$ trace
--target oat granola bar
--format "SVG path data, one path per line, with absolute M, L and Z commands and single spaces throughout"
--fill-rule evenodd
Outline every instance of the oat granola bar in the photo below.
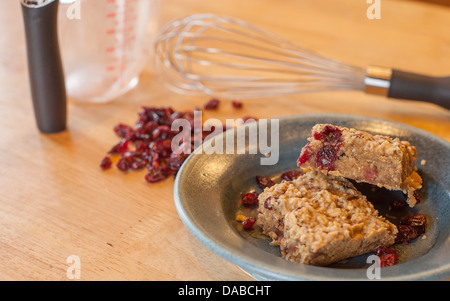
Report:
M 325 174 L 311 170 L 293 181 L 284 181 L 264 190 L 259 196 L 259 205 L 257 223 L 262 229 L 263 233 L 271 237 L 274 243 L 280 245 L 282 256 L 289 261 L 321 266 L 326 265 L 348 258 L 371 252 L 378 246 L 389 246 L 394 243 L 397 230 L 396 226 L 378 215 L 372 204 L 356 189 L 352 183 L 344 178 Z
M 300 167 L 307 169 L 316 170 L 326 174 L 331 174 L 348 178 L 353 180 L 372 184 L 392 190 L 400 190 L 407 195 L 407 202 L 411 208 L 417 203 L 413 192 L 422 187 L 422 180 L 415 170 L 417 154 L 416 148 L 406 141 L 379 135 L 374 135 L 358 130 L 327 124 L 317 124 L 312 128 L 309 142 L 302 150 L 297 162 Z

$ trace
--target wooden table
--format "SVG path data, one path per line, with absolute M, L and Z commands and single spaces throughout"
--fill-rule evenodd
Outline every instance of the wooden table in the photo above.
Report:
M 148 65 L 135 89 L 113 102 L 102 105 L 69 103 L 68 131 L 51 135 L 40 134 L 35 125 L 29 89 L 21 12 L 18 0 L 6 0 L 0 13 L 0 280 L 68 280 L 67 272 L 72 264 L 69 255 L 79 256 L 81 280 L 250 280 L 254 279 L 207 249 L 190 234 L 179 219 L 173 202 L 173 179 L 152 185 L 146 183 L 142 172 L 124 174 L 115 168 L 102 173 L 98 163 L 117 139 L 112 129 L 118 123 L 134 124 L 141 106 L 170 106 L 179 111 L 201 106 L 210 98 L 177 95 L 163 87 Z M 374 64 L 434 75 L 450 75 L 450 10 L 448 6 L 416 1 L 381 0 L 381 20 L 369 20 L 366 14 L 369 5 L 366 1 L 298 0 L 239 0 L 217 1 L 191 0 L 165 0 L 161 8 L 161 24 L 182 16 L 203 12 L 222 14 L 240 18 L 279 34 L 289 40 L 329 57 L 362 67 Z M 226 100 L 219 111 L 204 113 L 205 118 L 236 118 L 248 115 L 265 118 L 296 114 L 327 112 L 356 114 L 383 118 L 415 126 L 450 141 L 450 112 L 432 104 L 390 100 L 357 92 L 319 93 L 246 101 L 242 111 L 233 110 Z

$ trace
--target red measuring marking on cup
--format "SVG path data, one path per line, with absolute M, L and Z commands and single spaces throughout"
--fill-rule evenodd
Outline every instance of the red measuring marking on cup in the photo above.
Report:
M 137 9 L 136 11 L 137 0 L 103 0 L 106 1 L 108 10 L 105 16 L 107 24 L 109 25 L 106 32 L 108 43 L 105 49 L 105 53 L 110 61 L 105 70 L 112 75 L 114 81 L 117 81 L 121 88 L 127 85 L 129 80 L 128 67 L 133 63 L 134 59 L 133 50 L 135 46 L 135 41 L 136 37 L 134 24 L 137 19 Z

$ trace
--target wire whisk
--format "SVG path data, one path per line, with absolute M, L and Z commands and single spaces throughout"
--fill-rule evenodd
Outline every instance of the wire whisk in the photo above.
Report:
M 450 100 L 450 82 L 448 78 L 437 78 L 405 72 L 383 67 L 372 67 L 362 68 L 348 65 L 319 55 L 275 35 L 237 19 L 209 14 L 196 14 L 170 23 L 164 27 L 156 39 L 155 48 L 155 70 L 172 91 L 189 95 L 208 95 L 221 98 L 236 99 L 257 98 L 325 91 L 348 90 L 356 90 L 393 97 L 427 101 L 437 103 L 448 108 Z M 437 83 L 444 95 L 435 95 L 432 89 Z M 420 90 L 422 97 L 418 98 L 417 91 L 411 93 L 411 89 Z

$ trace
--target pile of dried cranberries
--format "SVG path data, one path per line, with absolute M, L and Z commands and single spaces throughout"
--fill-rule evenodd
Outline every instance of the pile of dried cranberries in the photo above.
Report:
M 123 124 L 119 124 L 114 127 L 114 131 L 121 140 L 110 149 L 107 156 L 101 161 L 100 166 L 103 170 L 111 168 L 112 164 L 111 156 L 118 156 L 119 158 L 116 164 L 117 168 L 124 172 L 131 170 L 138 170 L 147 169 L 147 174 L 144 176 L 147 182 L 152 183 L 161 181 L 172 175 L 175 175 L 188 155 L 184 154 L 174 154 L 171 148 L 172 138 L 178 133 L 171 130 L 171 125 L 174 120 L 180 118 L 184 118 L 193 123 L 194 114 L 190 111 L 186 112 L 177 112 L 169 107 L 143 107 L 142 111 L 138 113 L 139 117 L 134 127 Z
M 115 126 L 114 131 L 120 139 L 109 151 L 107 155 L 101 160 L 100 165 L 101 169 L 105 170 L 110 169 L 113 165 L 113 158 L 118 169 L 124 172 L 132 170 L 139 170 L 148 169 L 144 179 L 149 183 L 155 183 L 166 179 L 171 176 L 175 176 L 181 166 L 188 156 L 186 153 L 174 153 L 172 150 L 172 139 L 180 132 L 171 130 L 172 123 L 178 119 L 185 119 L 190 123 L 191 129 L 191 140 L 194 140 L 194 111 L 178 112 L 169 107 L 148 107 L 144 106 L 138 114 L 139 117 L 134 126 L 130 126 L 122 123 Z M 219 104 L 219 100 L 215 99 L 211 99 L 204 107 L 205 110 L 216 110 Z M 211 133 L 202 131 L 202 141 Z M 191 151 L 193 151 L 193 141 L 189 141 L 191 146 Z M 235 107 L 237 102 L 233 102 L 231 106 Z M 247 119 L 251 118 L 257 120 L 256 118 L 250 117 L 245 118 Z M 239 103 L 239 109 L 243 105 Z

